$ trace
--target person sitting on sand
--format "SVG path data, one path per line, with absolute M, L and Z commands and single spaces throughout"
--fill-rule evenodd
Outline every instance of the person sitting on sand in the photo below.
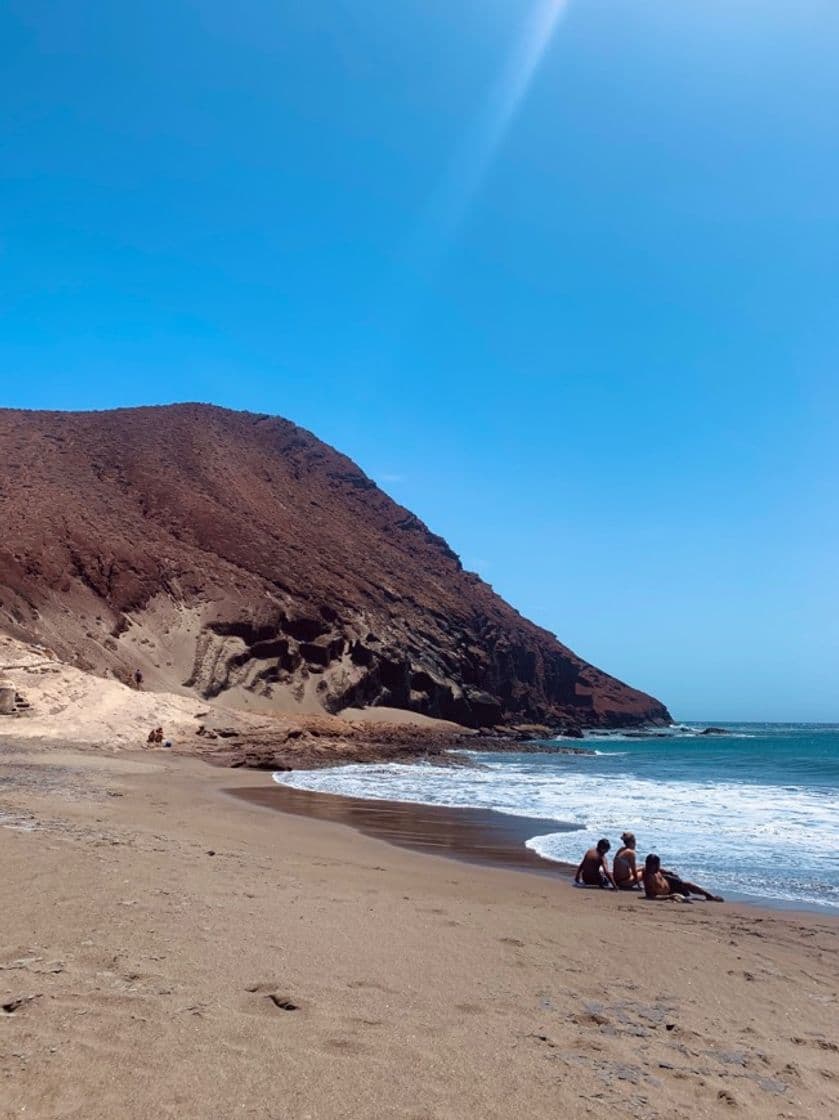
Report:
M 604 888 L 616 888 L 615 882 L 609 869 L 606 854 L 610 849 L 611 845 L 608 839 L 603 838 L 598 841 L 596 847 L 589 849 L 585 854 L 577 869 L 575 876 L 575 883 Z
M 652 900 L 665 900 L 688 899 L 692 893 L 698 895 L 709 901 L 723 902 L 722 897 L 712 894 L 700 886 L 683 880 L 676 874 L 661 867 L 660 857 L 654 854 L 646 856 L 643 880 L 646 897 Z
M 617 888 L 623 890 L 640 889 L 643 881 L 643 871 L 637 867 L 636 856 L 636 839 L 633 832 L 624 832 L 621 837 L 622 846 L 615 855 L 613 862 L 613 876 Z

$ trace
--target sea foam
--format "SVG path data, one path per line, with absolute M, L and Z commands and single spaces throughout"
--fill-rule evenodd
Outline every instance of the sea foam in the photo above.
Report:
M 728 780 L 725 767 L 720 767 L 721 780 L 685 777 L 686 763 L 673 754 L 672 744 L 663 745 L 660 763 L 642 777 L 631 750 L 598 752 L 598 756 L 478 755 L 475 766 L 445 768 L 419 764 L 356 765 L 324 770 L 275 774 L 276 781 L 292 787 L 364 798 L 397 800 L 444 806 L 492 809 L 502 813 L 557 821 L 557 831 L 531 837 L 526 844 L 546 859 L 576 864 L 584 850 L 602 836 L 610 838 L 615 851 L 621 832 L 629 828 L 637 834 L 640 858 L 650 851 L 658 852 L 666 865 L 712 889 L 772 901 L 839 908 L 839 802 L 834 789 L 791 783 Z M 708 743 L 708 750 L 720 751 L 719 743 Z

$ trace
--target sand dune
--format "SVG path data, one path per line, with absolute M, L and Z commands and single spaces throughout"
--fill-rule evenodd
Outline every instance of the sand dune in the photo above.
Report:
M 114 679 L 104 679 L 62 663 L 45 651 L 0 634 L 0 679 L 13 684 L 31 706 L 31 713 L 0 727 L 0 733 L 6 731 L 21 739 L 59 740 L 63 742 L 96 744 L 112 748 L 139 747 L 153 727 L 164 726 L 172 736 L 194 732 L 196 715 L 208 709 L 194 698 L 132 689 Z

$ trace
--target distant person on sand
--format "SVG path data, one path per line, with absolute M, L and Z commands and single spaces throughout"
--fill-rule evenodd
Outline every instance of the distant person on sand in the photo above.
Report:
M 673 872 L 661 868 L 660 857 L 654 854 L 650 854 L 646 857 L 643 880 L 646 897 L 651 900 L 686 899 L 692 894 L 698 895 L 709 901 L 723 902 L 722 897 L 711 893 L 698 885 L 685 881 Z
M 624 832 L 621 837 L 622 846 L 615 855 L 613 862 L 613 876 L 617 888 L 623 890 L 640 889 L 643 881 L 643 871 L 637 867 L 636 856 L 636 839 L 633 832 Z
M 143 680 L 143 675 L 140 669 L 136 669 L 134 673 L 134 679 L 135 685 L 138 690 L 142 688 Z
M 617 887 L 609 869 L 606 854 L 610 849 L 611 845 L 608 839 L 603 838 L 598 841 L 596 847 L 590 848 L 585 854 L 575 874 L 575 883 L 604 888 Z

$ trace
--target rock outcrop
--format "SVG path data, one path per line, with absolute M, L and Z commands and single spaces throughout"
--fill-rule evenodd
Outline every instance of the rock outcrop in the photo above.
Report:
M 260 711 L 330 712 L 381 705 L 449 720 L 472 728 L 534 723 L 557 727 L 640 724 L 670 719 L 664 705 L 588 664 L 505 603 L 476 575 L 465 571 L 447 543 L 387 496 L 348 459 L 286 420 L 192 404 L 90 413 L 0 411 L 0 628 L 28 641 L 41 643 L 80 667 L 131 682 L 139 668 L 143 688 L 179 691 Z

